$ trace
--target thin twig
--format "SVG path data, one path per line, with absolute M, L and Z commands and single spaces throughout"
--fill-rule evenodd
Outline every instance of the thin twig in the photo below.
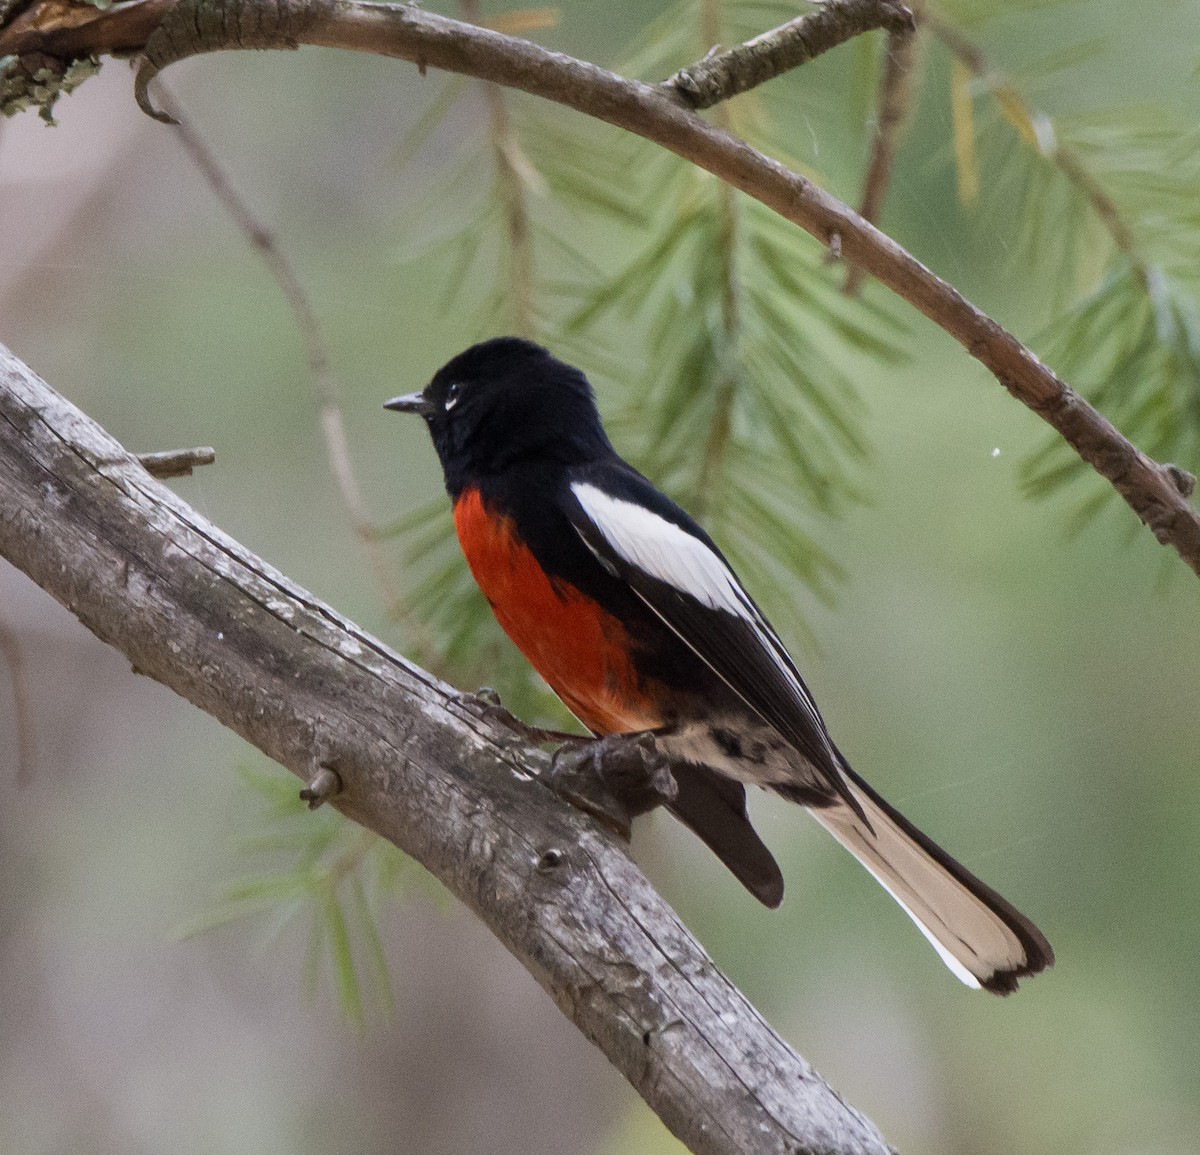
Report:
M 736 264 L 739 219 L 735 190 L 726 182 L 719 182 L 717 189 L 719 220 L 719 253 L 722 287 L 721 311 L 722 343 L 718 382 L 709 432 L 702 451 L 694 504 L 698 515 L 702 517 L 711 504 L 711 492 L 728 448 L 737 394 L 736 350 L 740 327 L 739 289 Z M 700 11 L 702 41 L 712 44 L 719 42 L 721 34 L 721 0 L 703 0 Z M 712 117 L 713 123 L 723 131 L 730 132 L 734 127 L 733 109 L 723 102 L 716 107 Z
M 872 149 L 859 210 L 862 217 L 873 224 L 878 224 L 891 175 L 897 148 L 910 109 L 913 67 L 916 50 L 916 34 L 909 29 L 889 33 L 887 40 L 878 96 L 875 129 L 872 140 Z M 859 266 L 851 264 L 847 270 L 843 290 L 849 296 L 858 295 L 866 275 Z
M 34 750 L 32 716 L 27 690 L 22 646 L 15 631 L 5 619 L 0 616 L 0 652 L 8 668 L 15 721 L 16 738 L 15 747 L 18 785 L 24 786 L 30 782 L 33 776 Z
M 663 92 L 687 107 L 698 111 L 714 106 L 797 67 L 856 36 L 882 27 L 893 33 L 915 28 L 912 12 L 897 0 L 828 0 L 817 9 L 725 51 L 715 51 L 694 64 L 684 68 L 659 86 Z
M 138 459 L 142 466 L 153 476 L 160 480 L 192 475 L 195 468 L 215 463 L 215 450 L 210 447 L 191 448 L 140 454 Z
M 496 166 L 497 181 L 504 207 L 509 255 L 509 292 L 514 332 L 531 340 L 537 337 L 533 236 L 527 197 L 529 187 L 538 185 L 541 179 L 521 147 L 512 129 L 502 86 L 486 80 L 483 85 L 489 113 L 489 133 Z M 483 24 L 478 0 L 460 0 L 460 9 L 468 22 L 478 25 Z
M 234 188 L 214 154 L 186 116 L 178 102 L 160 81 L 156 87 L 156 97 L 172 118 L 185 151 L 207 181 L 233 222 L 256 250 L 279 287 L 293 313 L 320 407 L 320 425 L 331 471 L 351 527 L 361 542 L 374 578 L 392 619 L 403 621 L 426 663 L 438 652 L 436 644 L 420 620 L 408 608 L 396 586 L 380 543 L 382 534 L 368 514 L 351 459 L 341 408 L 339 387 L 330 367 L 330 360 L 319 322 L 295 271 L 270 229 L 258 218 Z

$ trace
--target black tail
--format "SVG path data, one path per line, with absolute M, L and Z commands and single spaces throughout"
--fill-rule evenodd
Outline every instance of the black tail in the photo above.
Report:
M 700 765 L 689 764 L 672 766 L 679 793 L 667 807 L 706 844 L 752 894 L 770 908 L 778 907 L 783 898 L 784 884 L 778 865 L 753 828 L 747 815 L 744 785 Z

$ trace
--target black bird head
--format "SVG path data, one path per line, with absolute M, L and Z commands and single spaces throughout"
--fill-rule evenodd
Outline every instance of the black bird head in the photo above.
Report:
M 596 409 L 592 388 L 582 372 L 554 358 L 545 348 L 518 337 L 495 338 L 470 347 L 440 368 L 423 391 L 391 399 L 384 407 L 398 411 L 418 413 L 425 419 L 444 470 L 447 488 L 455 498 L 468 480 L 496 474 L 529 457 L 546 464 L 575 465 L 597 460 L 613 453 Z

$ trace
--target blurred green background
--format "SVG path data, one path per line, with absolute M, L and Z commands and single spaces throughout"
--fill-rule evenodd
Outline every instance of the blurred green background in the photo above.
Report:
M 868 455 L 852 472 L 863 499 L 826 511 L 798 496 L 796 525 L 844 571 L 823 598 L 777 563 L 769 603 L 846 755 L 887 797 L 1043 926 L 1059 964 L 1003 1002 L 961 989 L 883 892 L 799 810 L 763 797 L 755 811 L 788 879 L 783 909 L 763 911 L 688 834 L 662 817 L 641 822 L 634 853 L 707 948 L 778 1029 L 903 1152 L 1185 1155 L 1200 1144 L 1200 711 L 1200 610 L 1194 577 L 1115 504 L 1075 533 L 1077 505 L 1102 486 L 1088 478 L 1042 502 L 1023 494 L 1020 463 L 1046 443 L 1046 429 L 941 332 L 872 284 L 864 306 L 845 306 L 866 327 L 881 307 L 901 322 L 902 363 L 825 347 L 856 382 Z M 0 686 L 0 1152 L 372 1152 L 619 1155 L 680 1150 L 627 1086 L 470 915 L 407 872 L 401 894 L 377 912 L 396 1004 L 390 1018 L 370 1003 L 361 1034 L 346 1026 L 327 981 L 306 1001 L 304 920 L 275 931 L 266 917 L 183 938 L 254 865 L 243 851 L 269 820 L 237 768 L 270 769 L 235 737 L 130 668 L 12 568 L 0 567 L 0 613 L 21 642 L 35 741 L 32 781 L 18 788 L 13 703 Z M 168 130 L 137 112 L 126 65 L 111 61 L 43 126 L 31 113 L 0 125 L 0 340 L 134 451 L 212 444 L 218 463 L 174 485 L 201 513 L 401 650 L 414 641 L 389 614 L 333 487 L 298 333 L 280 293 Z M 386 523 L 438 498 L 440 479 L 424 430 L 380 410 L 475 338 L 509 328 L 487 303 L 504 275 L 503 257 L 487 245 L 451 294 L 438 237 L 480 212 L 493 178 L 471 159 L 488 114 L 478 86 L 467 85 L 435 133 L 404 157 L 403 143 L 442 84 L 396 62 L 307 50 L 293 54 L 222 54 L 174 67 L 167 78 L 239 189 L 295 264 L 328 340 L 355 463 L 373 516 Z M 1115 0 L 945 8 L 1055 121 L 1196 123 L 1200 4 L 1159 3 L 1136 15 Z M 1089 284 L 1062 293 L 1060 259 L 1040 260 L 1014 238 L 1025 207 L 987 189 L 1005 154 L 984 163 L 985 194 L 965 207 L 957 197 L 946 55 L 931 45 L 882 223 L 894 237 L 1026 340 Z M 869 139 L 872 48 L 849 45 L 780 83 L 767 104 L 773 140 L 842 198 L 856 202 Z M 648 315 L 610 313 L 587 338 L 554 335 L 577 304 L 587 262 L 536 239 L 543 337 L 592 373 L 618 443 L 655 475 L 655 455 L 631 426 L 631 395 L 658 371 Z M 567 4 L 542 41 L 592 60 L 613 61 L 665 5 Z M 605 275 L 616 275 L 638 251 L 634 232 L 566 214 L 530 195 Z M 552 717 L 504 649 L 487 635 L 446 669 L 468 689 L 496 662 L 507 698 Z M 511 101 L 518 131 L 583 131 L 581 120 Z M 397 540 L 383 545 L 398 584 L 411 594 L 423 565 Z M 768 28 L 780 6 L 740 4 L 738 19 Z M 1118 194 L 1139 170 L 1110 163 Z

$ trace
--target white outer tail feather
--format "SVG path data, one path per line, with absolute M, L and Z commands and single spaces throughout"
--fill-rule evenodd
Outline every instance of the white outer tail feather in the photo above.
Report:
M 1039 972 L 1053 962 L 1053 952 L 1039 930 L 1007 902 L 913 828 L 841 762 L 846 797 L 809 812 L 855 856 L 910 917 L 954 975 L 968 987 L 1004 994 L 1016 989 L 1018 977 Z M 717 613 L 730 615 L 746 623 L 794 696 L 794 706 L 806 724 L 822 736 L 825 730 L 817 708 L 780 642 L 721 557 L 700 538 L 638 503 L 614 496 L 591 482 L 575 481 L 570 487 L 584 514 L 612 552 L 627 565 Z M 672 623 L 653 599 L 640 594 L 654 612 L 707 662 L 695 640 Z M 752 710 L 758 710 L 737 679 L 716 671 Z M 581 538 L 603 565 L 612 565 L 583 530 L 576 526 Z M 791 797 L 783 784 L 777 784 L 780 794 Z
M 1022 970 L 1028 959 L 1025 945 L 1002 918 L 895 823 L 873 799 L 851 782 L 851 791 L 874 831 L 844 802 L 827 808 L 811 809 L 810 813 L 853 855 L 892 896 L 930 942 L 951 972 L 968 987 L 981 990 L 995 974 Z

